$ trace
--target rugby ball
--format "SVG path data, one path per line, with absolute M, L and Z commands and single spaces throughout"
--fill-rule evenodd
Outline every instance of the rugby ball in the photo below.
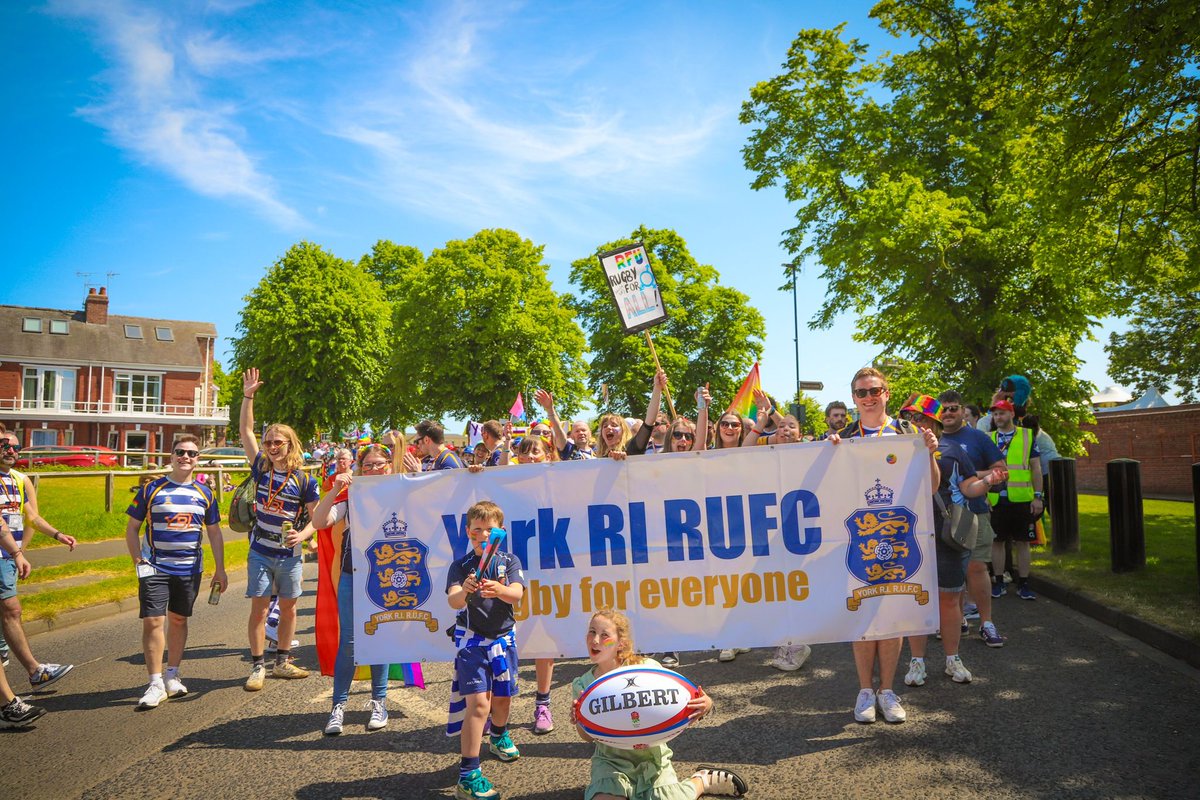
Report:
M 595 740 L 620 749 L 641 749 L 669 741 L 682 732 L 689 722 L 688 702 L 701 695 L 700 689 L 684 676 L 664 668 L 632 666 L 608 672 L 589 685 L 575 702 L 575 718 L 584 731 Z

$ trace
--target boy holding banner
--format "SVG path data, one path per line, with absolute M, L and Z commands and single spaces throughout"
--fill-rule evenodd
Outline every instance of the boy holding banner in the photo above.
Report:
M 491 501 L 479 501 L 467 511 L 467 532 L 473 550 L 449 566 L 446 587 L 450 607 L 459 611 L 454 632 L 455 658 L 447 736 L 460 735 L 460 775 L 454 795 L 463 800 L 497 799 L 501 796 L 480 770 L 481 738 L 489 712 L 491 717 L 490 752 L 502 761 L 514 761 L 521 755 L 507 730 L 512 698 L 517 692 L 517 661 L 514 606 L 522 600 L 525 582 L 519 557 L 499 550 L 504 534 L 504 512 Z

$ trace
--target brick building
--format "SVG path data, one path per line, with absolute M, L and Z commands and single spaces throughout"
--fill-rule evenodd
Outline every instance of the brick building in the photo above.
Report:
M 1107 489 L 1106 464 L 1115 458 L 1130 458 L 1140 461 L 1143 496 L 1157 498 L 1192 499 L 1191 465 L 1200 461 L 1200 403 L 1149 409 L 1098 413 L 1095 424 L 1084 427 L 1095 433 L 1099 442 L 1087 444 L 1088 455 L 1076 460 L 1077 486 L 1080 491 L 1104 493 Z
M 17 432 L 25 448 L 53 445 L 100 445 L 116 450 L 162 451 L 170 447 L 177 435 L 190 432 L 211 443 L 229 422 L 229 408 L 217 406 L 217 390 L 213 378 L 216 327 L 211 323 L 109 315 L 107 289 L 90 289 L 81 311 L 0 305 L 0 419 L 8 429 Z

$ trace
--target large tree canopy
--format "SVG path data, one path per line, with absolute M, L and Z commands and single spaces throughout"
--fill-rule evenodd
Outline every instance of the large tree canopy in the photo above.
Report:
M 761 356 L 765 322 L 744 293 L 719 284 L 719 272 L 712 266 L 696 262 L 682 237 L 670 229 L 655 230 L 641 226 L 628 237 L 597 247 L 597 253 L 643 241 L 670 318 L 650 331 L 661 363 L 667 373 L 677 411 L 694 415 L 696 387 L 708 382 L 715 407 L 726 407 L 754 362 Z M 579 290 L 572 303 L 588 334 L 588 347 L 592 354 L 588 385 L 596 396 L 607 386 L 608 404 L 603 410 L 640 416 L 645 412 L 654 372 L 653 360 L 643 334 L 625 335 L 602 269 L 595 254 L 573 261 L 570 280 Z
M 258 422 L 282 422 L 293 426 L 304 439 L 320 431 L 339 430 L 362 417 L 371 388 L 381 376 L 387 353 L 390 319 L 389 308 L 378 282 L 354 263 L 337 258 L 317 245 L 303 241 L 289 249 L 246 298 L 237 327 L 239 335 L 233 339 L 235 372 L 258 366 L 265 384 L 256 397 L 255 411 Z M 242 394 L 237 391 L 231 411 L 232 419 L 238 418 Z
M 916 41 L 910 51 L 869 60 L 865 44 L 843 38 L 842 29 L 801 31 L 789 51 L 782 75 L 753 87 L 740 119 L 754 128 L 743 154 L 757 189 L 781 183 L 788 199 L 798 204 L 797 225 L 784 234 L 790 252 L 819 262 L 830 292 L 812 325 L 827 328 L 843 311 L 858 314 L 857 338 L 930 366 L 968 396 L 988 396 L 1003 375 L 1019 372 L 1030 377 L 1043 422 L 1067 454 L 1079 448 L 1091 386 L 1077 379 L 1076 347 L 1100 317 L 1126 311 L 1130 297 L 1153 281 L 1144 267 L 1151 258 L 1177 258 L 1191 247 L 1176 237 L 1196 205 L 1168 187 L 1195 167 L 1195 94 L 1183 101 L 1191 81 L 1182 76 L 1185 14 L 1182 3 L 981 2 L 884 0 L 871 12 L 890 33 Z M 1131 6 L 1141 10 L 1152 44 L 1130 42 L 1142 33 L 1117 26 Z
M 372 415 L 375 422 L 401 426 L 427 416 L 438 418 L 448 414 L 478 419 L 504 418 L 520 390 L 530 399 L 534 388 L 543 388 L 554 394 L 559 410 L 567 416 L 578 410 L 586 392 L 582 383 L 584 338 L 567 305 L 566 298 L 553 291 L 543 259 L 543 248 L 509 230 L 483 230 L 464 241 L 451 241 L 425 259 L 408 258 L 404 249 L 377 245 L 372 257 L 393 253 L 380 260 L 401 263 L 402 277 L 393 284 L 394 334 L 387 379 L 376 394 Z

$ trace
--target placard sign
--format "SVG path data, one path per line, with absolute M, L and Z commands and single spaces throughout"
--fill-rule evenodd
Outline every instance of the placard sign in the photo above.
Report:
M 643 243 L 639 242 L 632 245 L 602 253 L 598 256 L 604 270 L 606 279 L 626 333 L 635 333 L 664 322 L 668 316 Z

